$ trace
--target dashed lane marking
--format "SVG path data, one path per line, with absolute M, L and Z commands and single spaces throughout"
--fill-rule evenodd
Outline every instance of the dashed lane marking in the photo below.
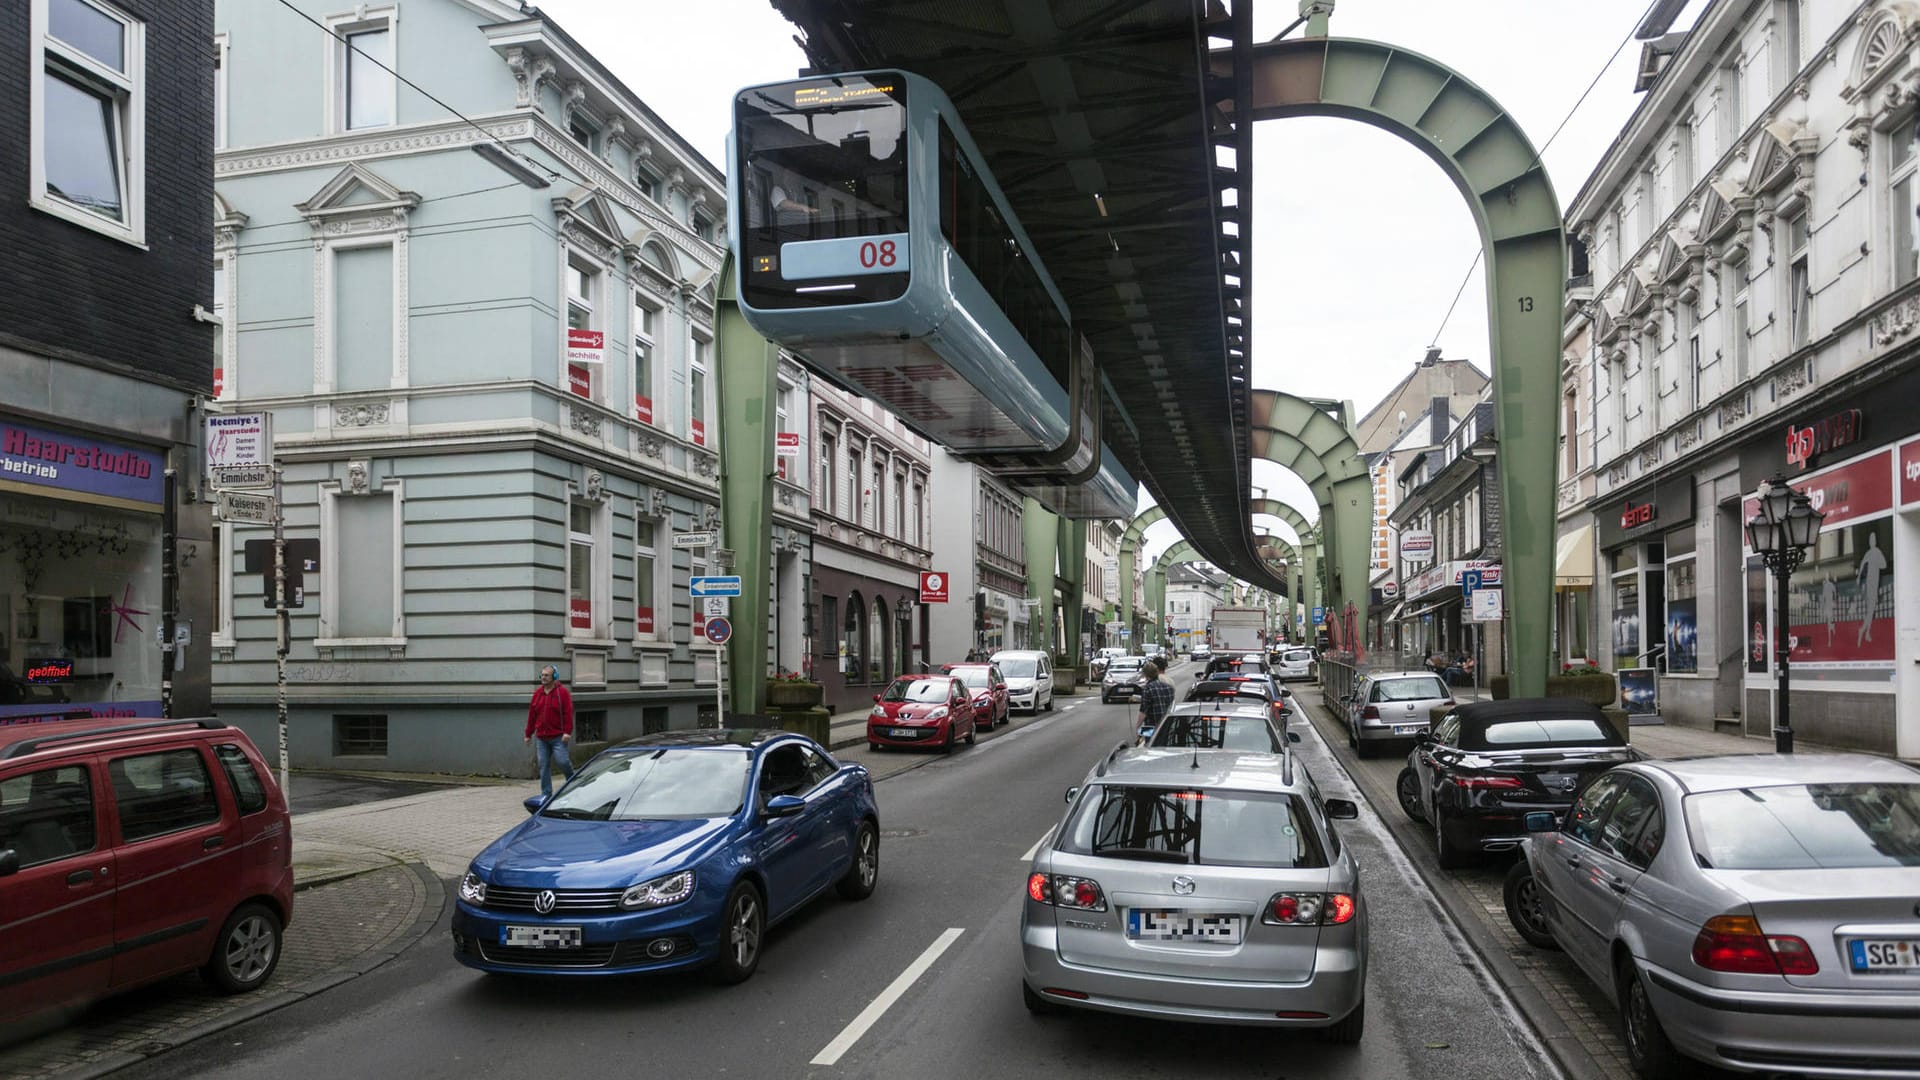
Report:
M 1056 826 L 1049 828 L 1035 844 L 1019 857 L 1021 862 L 1031 862 L 1040 848 L 1048 842 L 1054 834 Z
M 811 1060 L 810 1065 L 834 1066 L 841 1058 L 932 965 L 963 932 L 964 928 L 947 928 L 890 984 L 824 1048 Z

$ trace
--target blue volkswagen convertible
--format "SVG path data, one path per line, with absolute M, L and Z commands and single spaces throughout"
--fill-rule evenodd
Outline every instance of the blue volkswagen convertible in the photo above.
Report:
M 530 816 L 477 855 L 459 887 L 452 931 L 456 959 L 471 967 L 498 973 L 616 975 L 710 965 L 715 979 L 728 984 L 747 980 L 757 967 L 766 930 L 831 887 L 849 901 L 870 896 L 878 875 L 878 818 L 871 777 L 863 765 L 838 763 L 816 741 L 784 731 L 697 730 L 643 737 L 603 750 L 548 800 L 528 798 Z

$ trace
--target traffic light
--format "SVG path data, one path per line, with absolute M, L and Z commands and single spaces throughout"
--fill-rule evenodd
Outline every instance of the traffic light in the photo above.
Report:
M 987 611 L 986 596 L 984 592 L 977 592 L 974 598 L 974 624 L 977 632 L 984 632 L 987 628 Z

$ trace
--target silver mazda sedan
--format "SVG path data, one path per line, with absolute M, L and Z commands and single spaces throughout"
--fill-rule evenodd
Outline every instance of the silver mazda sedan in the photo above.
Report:
M 1021 925 L 1025 1005 L 1037 1014 L 1073 1007 L 1180 1021 L 1316 1028 L 1330 1041 L 1355 1044 L 1363 1033 L 1368 919 L 1355 863 L 1329 820 L 1357 816 L 1352 801 L 1321 798 L 1304 766 L 1281 755 L 1223 750 L 1116 748 L 1070 796 L 1064 821 L 1030 866 Z
M 1559 946 L 1620 1003 L 1632 1064 L 1648 1080 L 1697 1075 L 1689 1058 L 1739 1070 L 1818 1077 L 1917 1077 L 1920 1069 L 1920 770 L 1886 758 L 1802 753 L 1650 761 L 1616 767 L 1585 786 L 1555 832 L 1551 814 L 1530 815 L 1526 856 L 1507 881 L 1508 912 L 1517 930 L 1536 944 Z

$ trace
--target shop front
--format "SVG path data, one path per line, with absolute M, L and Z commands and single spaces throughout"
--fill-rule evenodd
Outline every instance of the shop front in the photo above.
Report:
M 162 715 L 162 654 L 156 643 L 162 611 L 163 517 L 165 458 L 164 451 L 0 414 L 0 725 L 73 717 L 137 717 Z
M 1687 473 L 1634 489 L 1605 503 L 1597 513 L 1596 534 L 1600 557 L 1600 579 L 1594 584 L 1606 602 L 1607 655 L 1602 666 L 1648 689 L 1629 705 L 1648 718 L 1661 714 L 1657 702 L 1685 696 L 1686 691 L 1671 684 L 1670 679 L 1700 680 L 1694 476 Z
M 924 637 L 925 606 L 918 603 L 918 574 L 911 581 L 859 574 L 835 565 L 823 565 L 824 549 L 817 547 L 812 580 L 817 602 L 820 652 L 814 659 L 815 678 L 823 685 L 826 706 L 837 713 L 866 705 L 899 674 L 920 671 L 924 659 L 917 645 Z
M 1399 653 L 1412 663 L 1423 664 L 1436 653 L 1448 662 L 1472 656 L 1476 680 L 1483 683 L 1487 677 L 1504 671 L 1504 655 L 1499 622 L 1476 622 L 1472 617 L 1463 588 L 1467 572 L 1478 573 L 1480 587 L 1498 589 L 1501 584 L 1501 564 L 1497 559 L 1450 560 L 1409 578 L 1404 587 L 1405 598 L 1397 616 Z

